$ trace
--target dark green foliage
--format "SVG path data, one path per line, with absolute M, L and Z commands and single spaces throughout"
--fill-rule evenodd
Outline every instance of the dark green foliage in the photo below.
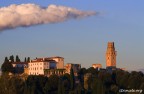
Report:
M 67 73 L 66 73 L 62 76 L 62 80 L 66 80 L 70 81 L 70 75 Z
M 7 57 L 6 56 L 4 62 L 9 62 L 9 61 Z
M 140 88 L 140 89 L 144 90 L 144 82 L 142 82 Z M 143 90 L 143 92 L 144 92 L 144 91 Z
M 15 75 L 11 76 L 8 75 L 7 72 L 4 72 L 0 78 L 0 94 L 123 94 L 119 92 L 119 89 L 140 89 L 144 90 L 144 77 L 143 73 L 139 72 L 132 72 L 130 73 L 125 71 L 119 70 L 114 71 L 111 73 L 108 72 L 103 70 L 98 71 L 98 72 L 91 68 L 87 70 L 83 69 L 77 74 L 83 76 L 85 76 L 83 75 L 89 71 L 91 75 L 92 74 L 88 80 L 89 87 L 86 91 L 84 88 L 84 86 L 81 81 L 79 83 L 75 83 L 75 80 L 73 71 L 72 68 L 69 76 L 69 74 L 65 74 L 62 76 L 52 75 L 49 77 L 44 76 L 40 75 L 34 75 L 28 76 L 26 80 L 23 80 L 23 78 L 24 77 Z M 4 62 L 9 62 L 8 58 L 6 57 Z M 92 72 L 95 71 L 96 73 Z
M 24 62 L 27 62 L 27 60 L 25 56 Z
M 72 67 L 70 70 L 70 85 L 72 87 L 70 87 L 72 91 L 74 89 L 75 83 L 74 73 Z
M 96 69 L 92 67 L 91 67 L 87 69 L 87 73 L 91 73 L 93 75 L 98 75 L 98 69 Z
M 29 76 L 26 81 L 25 86 L 25 92 L 24 90 L 25 94 L 30 94 L 28 93 L 33 94 L 45 94 L 43 93 L 47 94 L 49 89 L 48 84 L 48 78 L 43 76 L 39 76 L 41 75 L 37 76 Z
M 82 84 L 78 84 L 76 90 L 75 89 L 76 93 L 77 94 L 82 94 L 82 89 L 83 89 L 81 85 Z
M 43 86 L 43 90 L 44 94 L 49 94 L 49 93 L 51 89 L 49 80 L 47 80 L 44 87 Z
M 111 93 L 117 94 L 115 93 L 119 92 L 119 87 L 115 84 L 111 85 L 110 92 L 111 90 Z
M 14 55 L 10 56 L 9 60 L 11 60 L 11 62 L 14 62 L 14 56 L 12 56 Z
M 63 82 L 65 90 L 69 90 L 70 86 L 70 75 L 66 73 L 67 74 L 64 74 L 61 78 Z
M 81 68 L 78 72 L 78 78 L 80 81 L 83 87 L 84 83 L 84 73 L 85 75 L 87 71 L 86 68 Z
M 105 94 L 104 91 L 104 86 L 102 82 L 99 78 L 95 77 L 93 80 L 92 89 L 92 94 Z
M 24 81 L 20 78 L 16 76 L 14 77 L 12 77 L 9 81 L 9 87 L 13 90 L 11 91 L 15 91 L 15 94 L 22 94 L 24 91 Z
M 58 89 L 58 85 L 59 77 L 57 75 L 52 75 L 49 77 L 49 81 L 52 92 L 54 90 L 56 90 Z
M 65 94 L 65 89 L 64 84 L 61 79 L 59 79 L 58 90 L 58 94 Z
M 9 92 L 12 92 L 9 86 L 9 81 L 10 77 L 7 75 L 9 74 L 3 73 L 1 77 L 0 78 L 0 94 L 9 94 Z
M 0 94 L 23 94 L 24 88 L 24 81 L 20 78 L 16 76 L 10 78 L 7 74 L 3 74 L 0 79 Z
M 11 63 L 11 61 L 10 63 L 7 57 L 6 56 L 4 62 L 1 67 L 3 73 L 6 72 L 13 72 L 13 67 Z
M 112 76 L 112 80 L 114 83 L 115 85 L 116 83 L 116 73 L 117 72 L 113 71 Z
M 18 55 L 16 55 L 16 60 L 14 61 L 19 62 L 21 61 Z
M 30 62 L 30 57 L 28 57 L 27 60 L 27 62 Z

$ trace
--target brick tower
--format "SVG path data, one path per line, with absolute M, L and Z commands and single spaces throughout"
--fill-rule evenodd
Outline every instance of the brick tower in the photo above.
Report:
M 108 42 L 108 44 L 106 54 L 106 67 L 116 67 L 116 56 L 117 54 L 115 50 L 114 42 Z

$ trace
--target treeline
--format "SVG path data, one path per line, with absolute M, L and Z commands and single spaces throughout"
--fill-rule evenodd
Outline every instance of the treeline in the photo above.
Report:
M 5 57 L 4 61 L 1 67 L 2 72 L 7 72 L 16 73 L 17 69 L 16 71 L 14 67 L 13 69 L 12 63 L 17 62 L 15 63 L 24 62 L 29 62 L 30 61 L 30 57 L 25 58 L 27 57 L 25 57 L 24 61 L 21 61 L 18 55 L 16 55 L 15 59 L 13 55 L 12 55 L 8 58 L 9 57 Z
M 13 55 L 9 56 L 9 58 L 7 57 L 6 56 L 4 62 L 7 60 L 9 60 L 9 62 L 29 62 L 30 61 L 30 57 L 25 57 L 24 60 L 21 61 L 18 55 L 17 54 L 14 58 L 14 55 Z
M 93 74 L 89 77 L 88 82 L 88 89 L 85 91 L 90 93 L 87 94 L 137 94 L 136 92 L 132 93 L 132 92 L 123 93 L 119 92 L 120 89 L 124 89 L 128 90 L 132 89 L 137 90 L 143 90 L 143 94 L 144 92 L 144 74 L 141 72 L 137 72 L 135 71 L 129 72 L 121 70 L 115 70 L 111 72 L 110 72 L 106 70 L 102 70 L 98 71 L 94 70 L 96 69 L 90 68 L 86 70 L 85 67 L 83 70 L 82 68 L 80 72 L 79 73 L 80 78 L 79 76 L 79 78 L 83 80 L 84 79 L 83 76 L 84 76 L 83 74 L 89 73 Z M 83 82 L 82 80 L 81 83 Z
M 109 72 L 106 70 L 98 70 L 93 68 L 89 68 L 87 69 L 83 68 L 78 72 L 78 76 L 76 77 L 75 78 L 73 70 L 72 68 L 70 74 L 64 74 L 63 76 L 51 75 L 50 77 L 42 76 L 43 75 L 36 76 L 32 76 L 32 75 L 25 78 L 26 77 L 18 76 L 11 76 L 11 77 L 5 74 L 2 75 L 0 79 L 0 94 L 138 94 L 136 93 L 120 93 L 119 90 L 122 89 L 139 89 L 144 90 L 144 75 L 142 72 L 136 72 L 134 71 L 130 73 L 122 70 L 117 70 L 110 72 Z M 143 92 L 142 94 L 144 93 L 144 91 Z
M 37 75 L 31 75 L 27 77 L 25 75 L 21 76 L 17 75 L 10 76 L 6 73 L 3 73 L 0 79 L 0 94 L 81 94 L 81 93 L 75 93 L 79 90 L 79 92 L 81 91 L 81 89 L 77 89 L 77 87 L 80 85 L 75 85 L 75 80 L 73 71 L 71 68 L 71 74 L 69 75 L 70 74 L 65 74 L 62 76 L 52 75 L 49 77 L 48 77 L 41 75 L 35 76 Z M 74 92 L 74 93 L 70 93 L 70 92 Z

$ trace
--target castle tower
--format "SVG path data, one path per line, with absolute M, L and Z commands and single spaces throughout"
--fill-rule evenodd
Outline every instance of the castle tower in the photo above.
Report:
M 117 54 L 115 50 L 114 42 L 108 42 L 106 54 L 106 67 L 116 67 L 116 56 Z

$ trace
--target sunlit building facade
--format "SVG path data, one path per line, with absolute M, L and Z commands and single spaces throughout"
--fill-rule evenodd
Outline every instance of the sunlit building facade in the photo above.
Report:
M 74 73 L 74 74 L 76 77 L 78 72 L 81 68 L 81 64 L 77 64 L 67 63 L 64 68 L 65 68 L 65 73 L 71 74 L 70 73 L 71 67 L 73 69 Z
M 37 58 L 33 60 L 31 60 L 28 64 L 28 75 L 46 75 L 44 74 L 45 72 L 43 71 L 47 70 L 51 70 L 64 69 L 64 58 L 62 57 L 60 57 L 56 56 L 58 57 L 54 57 L 42 58 Z
M 114 42 L 108 42 L 106 54 L 106 67 L 116 67 L 116 59 L 117 53 L 115 49 Z
M 97 67 L 98 69 L 102 68 L 102 65 L 100 64 L 92 64 L 92 67 L 96 69 Z

